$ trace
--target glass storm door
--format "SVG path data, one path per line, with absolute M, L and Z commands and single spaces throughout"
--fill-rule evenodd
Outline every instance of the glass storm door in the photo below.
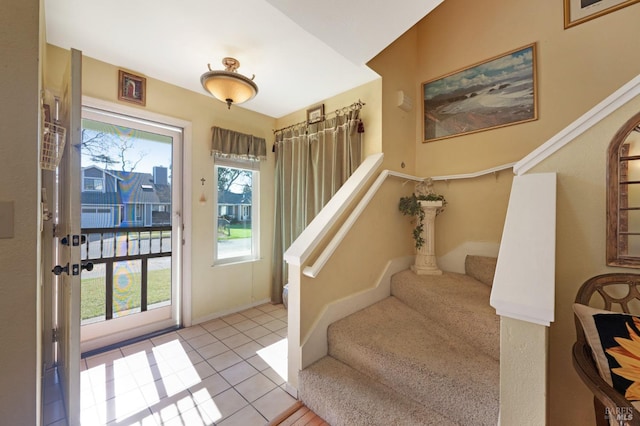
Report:
M 80 170 L 79 145 L 79 125 L 81 113 L 81 94 L 82 52 L 71 48 L 67 68 L 64 73 L 60 96 L 56 96 L 55 104 L 50 105 L 52 121 L 62 129 L 66 129 L 66 136 L 59 132 L 46 132 L 43 141 L 54 142 L 58 147 L 64 141 L 62 155 L 55 169 L 48 168 L 42 171 L 43 199 L 47 204 L 47 215 L 43 230 L 43 253 L 45 269 L 52 269 L 50 274 L 46 273 L 43 278 L 43 358 L 45 370 L 56 368 L 65 412 L 68 424 L 80 424 L 80 269 L 80 241 L 79 204 L 74 185 Z M 47 399 L 46 392 L 50 392 L 51 387 L 45 387 L 43 400 Z
M 182 133 L 180 129 L 85 106 L 82 113 L 80 198 L 82 235 L 85 239 L 81 247 L 82 262 L 92 262 L 93 269 L 84 269 L 81 276 L 81 346 L 83 353 L 151 333 L 176 327 L 180 320 L 180 285 L 179 276 L 181 229 L 180 165 Z

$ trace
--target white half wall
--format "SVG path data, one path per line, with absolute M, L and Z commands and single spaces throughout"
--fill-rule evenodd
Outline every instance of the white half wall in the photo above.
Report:
M 490 302 L 499 315 L 547 326 L 554 320 L 555 288 L 556 207 L 556 173 L 538 173 L 514 177 L 504 228 L 491 295 Z

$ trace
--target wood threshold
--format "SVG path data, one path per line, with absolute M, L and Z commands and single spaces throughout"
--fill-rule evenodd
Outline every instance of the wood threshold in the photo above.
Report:
M 298 401 L 275 418 L 269 422 L 268 422 L 266 426 L 330 426 L 329 424 L 303 404 L 301 401 Z

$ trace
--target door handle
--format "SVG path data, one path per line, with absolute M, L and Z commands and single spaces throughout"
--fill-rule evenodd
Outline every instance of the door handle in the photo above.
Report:
M 65 266 L 57 265 L 52 269 L 53 273 L 58 276 L 62 274 L 63 272 L 67 274 L 68 276 L 69 272 L 69 266 L 68 262 Z M 81 263 L 81 268 L 82 270 L 91 271 L 93 270 L 94 266 L 93 262 L 88 261 L 90 262 Z M 74 275 L 78 275 L 77 270 L 77 264 L 74 264 Z
M 67 263 L 64 267 L 60 265 L 56 265 L 52 270 L 53 273 L 57 276 L 61 275 L 63 272 L 67 274 L 68 276 L 69 272 L 69 264 Z

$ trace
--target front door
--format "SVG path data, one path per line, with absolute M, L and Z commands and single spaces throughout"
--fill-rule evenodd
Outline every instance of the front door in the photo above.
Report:
M 44 323 L 43 338 L 43 359 L 46 369 L 57 367 L 68 424 L 79 425 L 80 413 L 80 274 L 82 267 L 80 259 L 80 207 L 76 187 L 80 170 L 80 155 L 81 79 L 82 53 L 71 48 L 70 60 L 64 79 L 60 96 L 52 106 L 51 119 L 42 141 L 48 149 L 43 150 L 41 161 L 43 165 L 43 199 L 46 203 L 47 210 L 43 215 L 47 220 L 43 240 L 43 260 L 46 269 L 53 269 L 44 279 L 43 302 L 43 319 Z M 61 159 L 58 154 L 58 148 L 64 144 Z
M 83 262 L 91 262 L 92 266 L 82 271 L 81 316 L 81 344 L 83 352 L 89 352 L 156 332 L 177 327 L 180 323 L 180 293 L 181 187 L 182 129 L 111 111 L 85 106 L 82 115 L 81 144 L 81 171 L 78 192 L 80 203 L 80 220 L 84 241 L 79 252 Z

